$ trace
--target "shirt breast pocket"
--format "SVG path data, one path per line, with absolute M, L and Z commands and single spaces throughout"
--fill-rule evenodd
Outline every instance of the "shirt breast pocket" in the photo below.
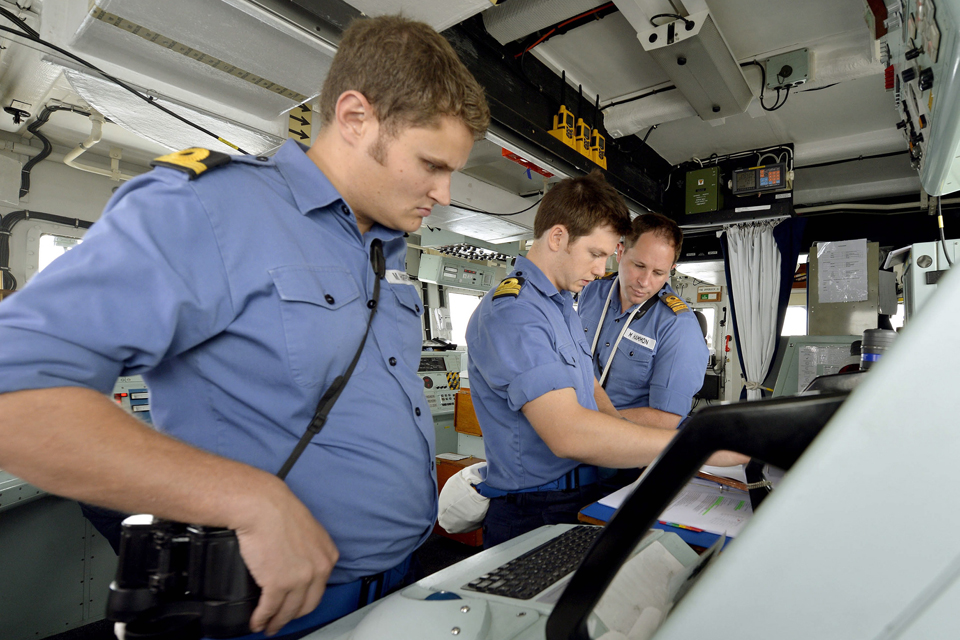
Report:
M 565 344 L 557 347 L 561 360 L 569 367 L 569 371 L 574 383 L 575 388 L 579 389 L 582 381 L 583 375 L 580 369 L 580 357 L 577 353 L 582 349 L 576 344 Z
M 343 373 L 357 349 L 366 325 L 362 311 L 367 307 L 361 303 L 359 289 L 352 275 L 345 269 L 333 267 L 291 266 L 269 270 L 278 295 L 291 375 L 297 384 L 306 387 L 313 387 Z M 361 357 L 354 372 L 360 372 L 366 367 L 365 357 Z
M 634 389 L 648 386 L 652 369 L 653 357 L 653 351 L 625 338 L 620 341 L 614 361 L 611 367 L 609 385 L 615 385 L 625 389 Z
M 401 338 L 404 359 L 411 367 L 416 367 L 420 359 L 422 348 L 422 322 L 423 308 L 421 300 L 414 287 L 409 285 L 395 285 L 389 286 L 398 301 L 397 314 L 398 333 Z

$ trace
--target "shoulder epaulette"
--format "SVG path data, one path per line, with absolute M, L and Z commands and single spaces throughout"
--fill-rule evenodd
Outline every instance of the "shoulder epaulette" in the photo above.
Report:
M 493 295 L 493 299 L 495 300 L 502 297 L 518 297 L 519 293 L 525 282 L 524 277 L 514 276 L 505 279 L 499 284 Z
M 227 154 L 202 148 L 190 148 L 159 157 L 150 162 L 151 166 L 156 167 L 161 166 L 181 171 L 188 174 L 190 180 L 194 179 L 206 171 L 225 165 L 230 162 L 231 156 Z
M 671 294 L 666 296 L 661 297 L 661 299 L 674 313 L 678 315 L 681 313 L 690 311 L 686 304 L 676 295 Z

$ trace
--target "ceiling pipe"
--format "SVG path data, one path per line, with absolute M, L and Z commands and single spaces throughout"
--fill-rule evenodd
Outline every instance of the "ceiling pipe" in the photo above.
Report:
M 92 166 L 80 164 L 74 161 L 84 153 L 100 142 L 102 135 L 102 126 L 105 122 L 103 115 L 94 111 L 90 116 L 91 126 L 91 132 L 87 139 L 65 155 L 64 160 L 66 165 L 79 170 L 111 178 L 116 181 L 129 180 L 136 176 L 122 173 L 119 167 L 119 161 L 121 154 L 120 149 L 115 147 L 111 149 L 110 155 L 111 159 L 111 169 L 107 170 Z
M 795 213 L 800 216 L 811 213 L 838 210 L 876 211 L 880 212 L 913 209 L 920 211 L 929 208 L 920 201 L 914 202 L 887 204 L 876 204 L 842 203 L 809 207 L 799 207 L 795 208 Z M 960 204 L 960 198 L 942 199 L 940 204 Z

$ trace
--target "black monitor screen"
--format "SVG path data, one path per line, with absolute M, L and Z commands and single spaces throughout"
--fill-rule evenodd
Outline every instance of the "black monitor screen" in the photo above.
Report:
M 418 371 L 419 372 L 431 372 L 436 371 L 441 372 L 446 370 L 444 359 L 441 357 L 422 357 Z
M 735 174 L 736 180 L 736 187 L 735 191 L 740 191 L 754 189 L 756 188 L 756 171 L 743 171 Z

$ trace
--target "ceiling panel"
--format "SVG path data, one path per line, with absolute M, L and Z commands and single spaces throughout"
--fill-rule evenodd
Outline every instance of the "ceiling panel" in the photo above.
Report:
M 349 4 L 366 15 L 373 16 L 402 13 L 406 17 L 426 22 L 438 31 L 442 31 L 492 6 L 488 0 L 418 0 L 414 3 L 407 0 L 347 0 Z
M 557 72 L 566 71 L 569 82 L 584 84 L 584 93 L 594 97 L 599 93 L 603 103 L 670 80 L 656 62 L 645 52 L 637 39 L 636 32 L 621 14 L 615 13 L 549 40 L 534 50 L 538 58 Z
M 883 89 L 883 76 L 879 75 L 855 79 L 820 91 L 792 92 L 786 104 L 775 112 L 764 112 L 761 116 L 753 117 L 752 111 L 728 118 L 721 124 L 714 126 L 695 117 L 665 123 L 651 134 L 647 143 L 673 165 L 695 156 L 705 158 L 714 153 L 721 155 L 746 149 L 770 146 L 781 143 L 794 142 L 810 143 L 872 131 L 888 131 L 896 126 L 897 118 L 893 106 L 893 95 Z M 861 152 L 853 148 L 847 157 L 856 157 Z
M 861 30 L 867 32 L 867 27 L 864 19 L 865 3 L 861 0 L 774 0 L 707 0 L 707 4 L 715 21 L 734 54 L 740 61 L 773 51 L 788 50 L 793 45 L 800 47 L 809 42 L 841 33 Z

